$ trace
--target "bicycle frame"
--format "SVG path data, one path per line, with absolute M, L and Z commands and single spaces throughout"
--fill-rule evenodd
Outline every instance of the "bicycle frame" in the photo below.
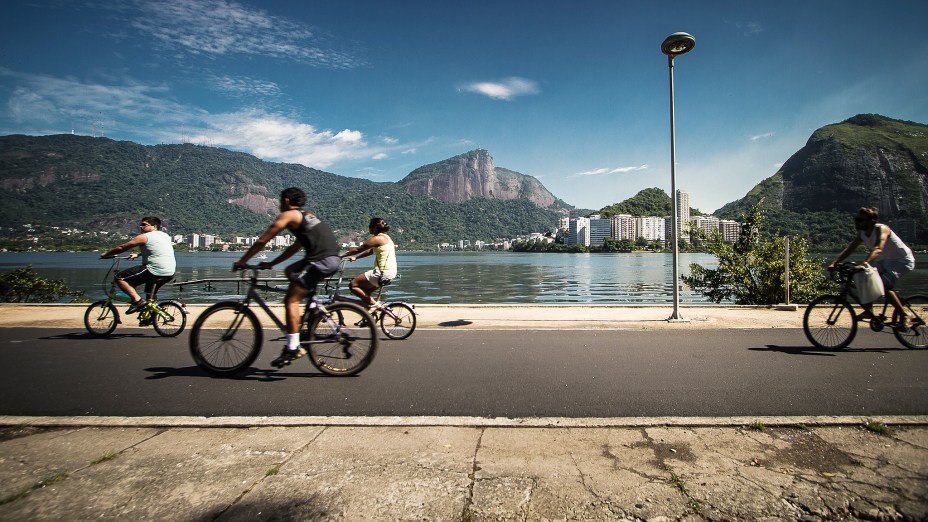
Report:
M 344 278 L 345 261 L 342 260 L 338 273 L 338 277 L 334 278 L 329 278 L 325 280 L 325 289 L 329 302 L 345 302 L 357 304 L 368 309 L 368 305 L 359 298 L 344 295 L 340 293 L 341 284 Z M 378 314 L 385 314 L 394 320 L 400 319 L 388 306 L 381 306 L 371 309 L 371 314 L 375 320 L 379 319 Z M 380 302 L 385 286 L 379 286 L 375 299 L 374 297 L 375 302 Z

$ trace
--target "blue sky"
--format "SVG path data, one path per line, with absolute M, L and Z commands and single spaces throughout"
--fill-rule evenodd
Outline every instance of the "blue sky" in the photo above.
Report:
M 682 2 L 582 1 L 286 1 L 236 2 L 216 0 L 14 1 L 6 3 L 0 25 L 0 134 L 42 135 L 74 132 L 148 144 L 189 142 L 246 152 L 269 161 L 297 163 L 342 175 L 397 182 L 415 168 L 481 147 L 490 151 L 496 165 L 537 177 L 555 195 L 576 206 L 595 209 L 623 200 L 648 187 L 670 188 L 669 88 L 667 60 L 659 46 L 668 34 L 685 30 L 697 39 L 695 50 L 675 60 L 678 187 L 691 193 L 691 205 L 708 212 L 741 197 L 803 146 L 814 129 L 866 112 L 928 124 L 928 58 L 922 53 L 928 1 L 722 1 Z

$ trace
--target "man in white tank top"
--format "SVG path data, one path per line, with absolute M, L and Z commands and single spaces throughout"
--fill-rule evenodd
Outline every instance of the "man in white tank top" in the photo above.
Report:
M 854 219 L 854 224 L 858 234 L 846 249 L 841 253 L 828 268 L 832 268 L 850 255 L 862 244 L 866 244 L 870 249 L 870 253 L 862 264 L 861 268 L 870 264 L 876 266 L 883 281 L 887 299 L 899 312 L 902 318 L 897 328 L 908 331 L 910 324 L 910 320 L 896 293 L 892 290 L 900 277 L 914 269 L 915 262 L 913 253 L 895 233 L 887 226 L 878 222 L 879 215 L 877 209 L 870 207 L 861 207 Z

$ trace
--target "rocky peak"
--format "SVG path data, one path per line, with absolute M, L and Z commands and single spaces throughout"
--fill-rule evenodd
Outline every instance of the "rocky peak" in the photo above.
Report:
M 420 167 L 412 172 L 399 182 L 408 194 L 429 196 L 450 203 L 458 203 L 477 197 L 506 200 L 526 199 L 541 207 L 548 207 L 555 203 L 556 199 L 536 178 L 496 166 L 487 149 L 478 149 L 435 163 Z

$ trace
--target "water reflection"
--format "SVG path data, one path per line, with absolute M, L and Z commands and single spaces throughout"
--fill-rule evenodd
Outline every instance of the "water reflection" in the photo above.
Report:
M 498 252 L 433 254 L 399 252 L 400 277 L 385 291 L 388 299 L 422 303 L 487 304 L 666 304 L 672 301 L 671 271 L 671 254 L 634 253 L 594 254 L 558 254 Z M 62 279 L 73 289 L 83 290 L 91 300 L 102 296 L 101 284 L 110 265 L 110 261 L 100 260 L 97 253 L 0 253 L 0 272 L 30 264 L 43 277 Z M 178 253 L 177 281 L 238 278 L 229 269 L 239 253 Z M 203 283 L 165 287 L 161 292 L 162 298 L 175 297 L 194 303 L 237 299 L 245 287 L 244 282 L 233 281 L 208 285 Z M 907 275 L 900 290 L 909 294 L 928 293 L 928 269 L 919 267 L 912 273 Z M 688 274 L 690 262 L 709 267 L 716 267 L 716 259 L 712 255 L 680 253 L 680 270 Z M 371 263 L 366 259 L 349 265 L 345 273 L 347 280 L 369 268 Z M 683 286 L 680 295 L 681 303 L 705 303 L 704 298 Z M 266 272 L 267 277 L 283 277 L 283 268 Z M 268 301 L 279 302 L 282 294 L 268 293 Z

